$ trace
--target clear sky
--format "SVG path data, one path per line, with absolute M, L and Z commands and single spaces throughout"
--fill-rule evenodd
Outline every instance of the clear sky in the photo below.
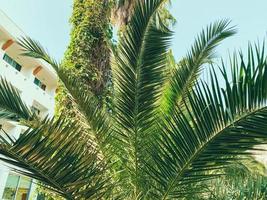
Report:
M 31 37 L 39 41 L 42 45 L 46 47 L 50 53 L 52 55 L 58 59 L 61 59 L 68 44 L 69 38 L 70 27 L 68 22 L 72 11 L 72 0 L 0 0 L 0 9 L 6 13 L 23 31 Z
M 266 13 L 267 4 L 267 0 L 222 0 L 173 0 L 172 7 L 172 12 L 178 21 L 174 28 L 175 34 L 172 48 L 177 59 L 185 54 L 194 40 L 195 36 L 199 33 L 201 29 L 211 22 L 224 18 L 228 18 L 232 20 L 232 24 L 237 26 L 238 30 L 238 34 L 225 42 L 218 50 L 220 55 L 226 56 L 228 51 L 233 51 L 234 49 L 245 48 L 249 40 L 254 42 L 266 38 L 267 28 L 267 11 Z M 72 0 L 0 0 L 0 8 L 19 26 L 31 37 L 41 42 L 55 58 L 61 59 L 68 44 L 70 28 L 68 21 L 71 14 L 72 6 Z

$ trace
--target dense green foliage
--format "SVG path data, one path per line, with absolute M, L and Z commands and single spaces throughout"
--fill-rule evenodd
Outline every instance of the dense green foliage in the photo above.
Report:
M 238 166 L 231 166 L 225 170 L 226 175 L 214 180 L 209 183 L 213 187 L 207 187 L 207 195 L 199 195 L 194 199 L 209 200 L 263 200 L 267 199 L 267 177 L 258 173 L 254 171 L 248 171 L 245 166 L 242 165 Z
M 0 85 L 0 118 L 17 121 L 29 128 L 17 139 L 0 135 L 0 153 L 5 156 L 0 158 L 1 160 L 19 167 L 22 173 L 38 180 L 66 199 L 71 200 L 99 199 L 148 200 L 192 199 L 192 195 L 205 198 L 212 198 L 209 189 L 218 196 L 226 192 L 218 187 L 223 183 L 237 188 L 236 182 L 224 178 L 218 179 L 224 172 L 233 173 L 231 167 L 251 156 L 258 145 L 267 144 L 267 58 L 264 45 L 249 46 L 246 54 L 234 54 L 230 62 L 214 63 L 215 48 L 223 41 L 237 32 L 228 20 L 221 20 L 211 24 L 201 31 L 185 57 L 176 65 L 169 51 L 172 32 L 162 19 L 161 10 L 166 0 L 139 0 L 134 8 L 132 16 L 119 40 L 116 52 L 112 57 L 113 107 L 112 112 L 99 106 L 99 99 L 83 80 L 79 80 L 62 64 L 58 63 L 36 42 L 27 37 L 18 42 L 24 50 L 24 55 L 45 60 L 53 67 L 62 83 L 68 96 L 72 98 L 74 105 L 73 110 L 81 117 L 65 117 L 65 113 L 61 113 L 60 117 L 40 119 L 32 113 L 22 101 L 18 91 L 11 85 L 1 78 Z M 259 188 L 266 185 L 264 176 L 257 188 L 248 180 L 254 181 L 256 176 L 252 175 L 245 176 L 243 187 L 250 186 L 251 192 L 239 192 L 239 197 L 244 194 L 248 199 L 252 197 L 261 198 L 266 193 Z M 209 82 L 205 82 L 199 78 L 202 70 L 208 67 Z
M 256 162 L 254 158 L 246 158 L 248 159 L 230 166 L 222 170 L 219 170 L 223 175 L 209 181 L 202 183 L 200 183 L 202 187 L 202 193 L 193 193 L 188 195 L 186 199 L 201 200 L 263 200 L 267 198 L 267 178 L 265 174 L 266 168 L 261 163 Z
M 66 70 L 86 86 L 86 88 L 99 98 L 101 104 L 109 102 L 107 98 L 110 98 L 111 73 L 110 64 L 110 41 L 112 37 L 112 32 L 110 22 L 110 16 L 112 4 L 112 1 L 101 0 L 97 1 L 93 0 L 74 0 L 73 7 L 73 12 L 70 21 L 72 27 L 71 34 L 70 43 L 66 51 L 62 64 Z M 72 110 L 73 105 L 71 101 L 63 87 L 61 86 L 58 91 L 56 100 L 57 104 L 57 113 L 73 113 L 72 117 L 77 114 Z

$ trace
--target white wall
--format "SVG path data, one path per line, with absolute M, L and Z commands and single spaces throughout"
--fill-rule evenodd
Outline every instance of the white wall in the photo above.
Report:
M 6 181 L 8 177 L 9 173 L 9 169 L 5 166 L 4 166 L 2 162 L 0 162 L 0 199 L 2 199 L 3 194 L 5 187 Z
M 56 86 L 52 86 L 56 84 L 56 76 L 54 71 L 51 66 L 41 61 L 32 61 L 33 63 L 37 62 L 36 66 L 40 65 L 44 68 L 41 70 L 46 70 L 45 77 L 52 81 L 54 83 L 47 86 L 47 91 L 43 90 L 34 84 L 34 77 L 33 73 L 34 67 L 31 65 L 27 66 L 27 62 L 20 72 L 15 69 L 3 60 L 3 57 L 5 53 L 2 49 L 2 45 L 6 42 L 6 38 L 9 37 L 13 40 L 17 38 L 25 35 L 7 16 L 0 11 L 0 76 L 4 77 L 8 81 L 15 87 L 19 90 L 21 97 L 26 104 L 30 107 L 33 105 L 33 102 L 37 102 L 41 106 L 45 112 L 40 116 L 44 116 L 44 114 L 48 114 L 53 117 L 54 111 L 54 104 L 55 106 L 54 98 L 55 94 Z M 15 123 L 8 122 L 4 122 L 0 120 L 0 124 L 2 124 L 5 131 L 17 139 L 22 132 L 23 127 L 19 126 Z M 0 198 L 1 200 L 4 190 L 5 186 L 9 173 L 9 169 L 0 161 Z M 20 49 L 13 45 L 12 47 L 15 53 Z M 35 186 L 33 184 L 31 191 L 34 191 Z M 5 38 L 3 39 L 2 35 L 5 35 Z

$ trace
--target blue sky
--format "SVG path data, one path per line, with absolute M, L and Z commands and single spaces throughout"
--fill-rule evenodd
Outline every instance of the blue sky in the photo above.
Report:
M 200 31 L 204 27 L 211 22 L 224 18 L 232 19 L 232 25 L 237 25 L 238 33 L 237 35 L 227 40 L 218 50 L 218 55 L 226 56 L 229 50 L 231 52 L 235 49 L 246 48 L 248 41 L 253 41 L 261 40 L 266 37 L 267 29 L 267 11 L 266 13 L 267 4 L 267 0 L 226 0 L 222 1 L 214 0 L 173 0 L 172 7 L 172 12 L 178 21 L 174 29 L 175 33 L 172 47 L 176 58 L 177 59 L 185 55 L 190 46 L 193 42 L 195 37 Z M 72 8 L 72 0 L 0 0 L 0 8 L 18 25 L 31 37 L 41 42 L 55 58 L 61 59 L 68 44 L 70 28 L 68 21 Z
M 0 9 L 4 11 L 23 31 L 31 37 L 41 42 L 41 44 L 49 50 L 50 54 L 59 59 L 63 56 L 66 46 L 68 45 L 70 28 L 68 21 L 71 14 L 72 8 L 72 0 L 0 0 Z

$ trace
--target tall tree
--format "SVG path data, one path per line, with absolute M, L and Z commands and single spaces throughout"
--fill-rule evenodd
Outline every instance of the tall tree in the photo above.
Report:
M 64 57 L 62 65 L 64 66 L 65 70 L 80 81 L 83 82 L 85 87 L 98 97 L 101 103 L 105 102 L 109 95 L 109 87 L 111 79 L 110 62 L 110 51 L 109 44 L 112 37 L 112 32 L 110 22 L 111 7 L 112 5 L 111 1 L 107 0 L 74 0 L 73 5 L 73 12 L 70 21 L 72 27 L 71 32 L 70 44 L 69 44 Z M 71 113 L 73 112 L 71 100 L 64 88 L 60 87 L 57 96 L 57 113 L 65 112 L 66 113 Z

